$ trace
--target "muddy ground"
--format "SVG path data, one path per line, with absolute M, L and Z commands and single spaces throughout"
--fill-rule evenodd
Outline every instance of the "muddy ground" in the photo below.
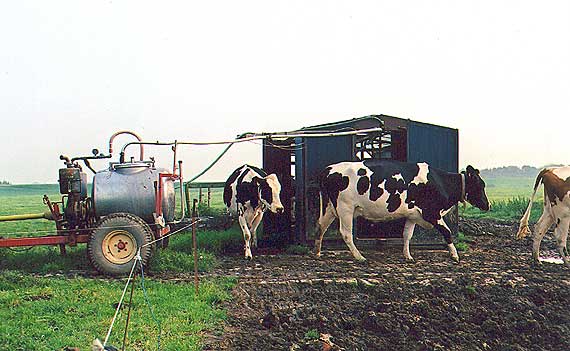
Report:
M 367 264 L 355 263 L 346 249 L 331 251 L 324 247 L 324 257 L 317 259 L 310 255 L 257 255 L 251 263 L 236 255 L 222 259 L 222 265 L 212 274 L 239 277 L 238 283 L 233 292 L 234 299 L 224 304 L 229 314 L 224 326 L 206 337 L 206 350 L 565 350 L 570 349 L 570 270 L 561 265 L 543 263 L 538 269 L 530 265 L 530 240 L 518 242 L 511 239 L 517 226 L 487 221 L 464 221 L 460 229 L 473 239 L 467 252 L 460 253 L 462 260 L 458 265 L 452 263 L 446 251 L 411 248 L 416 263 L 404 263 L 400 247 L 387 247 L 363 250 Z M 543 243 L 543 255 L 555 255 L 552 236 L 547 236 Z M 330 334 L 330 342 L 314 339 L 320 335 L 325 340 Z

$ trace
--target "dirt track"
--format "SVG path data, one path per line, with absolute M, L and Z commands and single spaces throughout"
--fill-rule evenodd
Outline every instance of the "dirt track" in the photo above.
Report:
M 238 276 L 239 282 L 233 292 L 234 299 L 226 304 L 229 316 L 224 328 L 209 335 L 206 341 L 206 350 L 465 350 L 570 350 L 570 270 L 556 264 L 544 264 L 538 268 L 530 267 L 530 241 L 515 242 L 510 238 L 516 227 L 488 222 L 463 221 L 462 231 L 476 235 L 467 252 L 461 254 L 462 261 L 458 266 L 451 262 L 446 251 L 411 249 L 416 263 L 404 263 L 400 247 L 393 247 L 362 251 L 369 261 L 365 264 L 354 263 L 348 251 L 325 251 L 321 260 L 310 256 L 278 255 L 256 256 L 253 262 L 245 262 L 241 256 L 226 257 L 213 275 Z M 333 346 L 318 340 L 309 341 L 307 333 L 310 329 L 330 335 Z M 552 239 L 547 236 L 543 243 L 543 255 L 554 254 Z

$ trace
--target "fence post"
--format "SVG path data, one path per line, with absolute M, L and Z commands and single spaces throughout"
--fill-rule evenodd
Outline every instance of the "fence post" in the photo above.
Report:
M 207 200 L 207 207 L 210 208 L 211 202 L 211 187 L 208 187 Z
M 198 266 L 197 240 L 196 235 L 196 223 L 198 219 L 198 215 L 196 205 L 197 200 L 195 199 L 193 200 L 192 215 L 192 238 L 193 244 L 194 266 L 194 276 L 195 292 L 198 296 L 199 289 Z

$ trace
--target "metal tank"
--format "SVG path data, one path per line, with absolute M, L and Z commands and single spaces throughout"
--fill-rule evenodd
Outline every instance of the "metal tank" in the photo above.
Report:
M 119 212 L 127 212 L 138 216 L 148 223 L 155 223 L 154 217 L 156 198 L 155 192 L 159 179 L 159 173 L 170 173 L 168 170 L 154 167 L 153 162 L 133 162 L 129 163 L 111 163 L 109 169 L 97 172 L 93 179 L 92 197 L 96 216 L 100 217 Z M 174 219 L 175 203 L 174 183 L 172 179 L 163 178 L 162 195 L 162 207 L 165 221 L 169 222 Z

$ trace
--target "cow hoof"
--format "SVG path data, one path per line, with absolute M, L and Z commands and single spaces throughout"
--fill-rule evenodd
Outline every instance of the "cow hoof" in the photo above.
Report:
M 458 264 L 460 263 L 460 261 L 459 257 L 451 257 L 451 258 L 453 262 L 453 263 Z
M 410 258 L 405 258 L 405 262 L 408 263 L 415 263 L 415 261 L 413 257 L 408 257 Z
M 531 263 L 531 267 L 535 267 L 537 268 L 542 266 L 542 262 L 538 259 L 532 259 Z
M 318 253 L 315 253 L 315 257 L 318 259 L 319 259 L 323 256 L 322 255 L 319 251 Z
M 252 256 L 245 256 L 245 260 L 247 261 L 251 261 L 252 260 Z
M 361 263 L 363 264 L 367 262 L 367 259 L 363 257 L 359 257 L 361 258 L 356 258 L 357 262 Z

